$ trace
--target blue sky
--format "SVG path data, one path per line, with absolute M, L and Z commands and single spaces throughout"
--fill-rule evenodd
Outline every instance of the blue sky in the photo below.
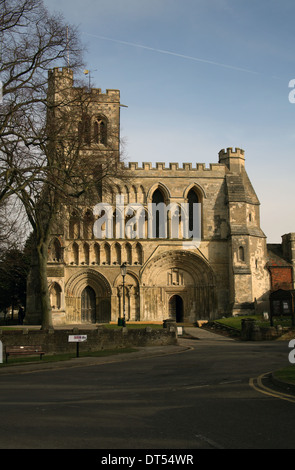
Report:
M 279 243 L 284 233 L 295 232 L 295 160 L 294 156 L 295 136 L 295 105 L 289 102 L 289 81 L 295 78 L 295 0 L 47 0 L 43 0 L 49 10 L 62 12 L 69 23 L 78 25 L 87 51 L 85 57 L 86 67 L 91 70 L 91 76 L 94 86 L 104 89 L 121 89 L 121 103 L 129 107 L 121 110 L 121 136 L 126 142 L 125 154 L 128 161 L 217 163 L 219 150 L 229 147 L 245 149 L 246 169 L 261 203 L 261 225 L 270 243 Z

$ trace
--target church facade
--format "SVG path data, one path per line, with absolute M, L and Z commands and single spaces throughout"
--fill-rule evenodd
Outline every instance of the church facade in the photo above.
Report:
M 102 192 L 101 199 L 81 208 L 79 215 L 66 210 L 63 222 L 52 236 L 49 248 L 47 271 L 54 325 L 116 322 L 124 316 L 127 322 L 160 322 L 170 318 L 182 323 L 192 323 L 215 319 L 219 317 L 258 311 L 267 311 L 269 294 L 271 289 L 271 269 L 266 237 L 260 226 L 260 204 L 246 171 L 245 164 L 245 152 L 238 148 L 228 148 L 219 152 L 216 162 L 207 167 L 202 163 L 144 163 L 140 165 L 133 161 L 126 169 L 128 176 L 127 181 L 114 181 Z M 123 201 L 126 207 L 140 207 L 147 216 L 153 204 L 161 204 L 167 208 L 198 205 L 199 240 L 191 244 L 180 231 L 171 230 L 174 213 L 168 210 L 164 213 L 166 232 L 148 232 L 148 217 L 144 217 L 143 226 L 144 230 L 129 232 L 127 228 L 138 226 L 127 223 L 131 216 L 124 212 L 125 230 L 118 230 L 116 214 L 118 200 Z M 91 94 L 89 122 L 91 135 L 95 136 L 95 142 L 85 149 L 90 158 L 94 158 L 98 149 L 107 152 L 110 138 L 119 143 L 120 125 L 120 94 L 118 90 L 108 90 L 103 94 L 99 88 L 86 91 Z M 107 236 L 98 236 L 94 228 L 101 216 L 97 211 L 97 203 L 103 203 L 112 211 L 114 224 Z M 28 288 L 27 317 L 29 322 L 38 322 L 38 301 L 30 280 Z M 72 87 L 72 72 L 66 69 L 54 69 L 49 75 L 55 91 L 59 83 L 68 80 Z M 291 234 L 287 238 L 291 279 L 293 284 L 295 236 Z M 189 225 L 194 215 L 189 214 Z M 179 228 L 181 223 L 179 212 Z

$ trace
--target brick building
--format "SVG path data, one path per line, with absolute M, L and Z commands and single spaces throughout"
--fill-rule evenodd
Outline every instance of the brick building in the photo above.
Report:
M 279 289 L 290 290 L 294 289 L 294 262 L 295 234 L 293 233 L 282 236 L 282 244 L 268 244 L 268 259 L 267 266 L 270 273 L 270 290 L 275 291 Z

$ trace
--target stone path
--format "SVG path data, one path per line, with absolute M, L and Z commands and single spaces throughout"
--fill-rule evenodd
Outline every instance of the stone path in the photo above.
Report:
M 234 339 L 206 330 L 201 328 L 191 327 L 184 327 L 184 332 L 193 337 L 202 340 L 224 341 L 234 341 Z

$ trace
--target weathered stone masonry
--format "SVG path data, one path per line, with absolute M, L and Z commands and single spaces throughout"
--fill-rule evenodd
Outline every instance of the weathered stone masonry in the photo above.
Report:
M 209 169 L 202 163 L 159 163 L 153 164 L 130 162 L 127 168 L 128 182 L 114 181 L 90 207 L 82 207 L 79 215 L 71 213 L 66 207 L 61 217 L 62 222 L 52 237 L 49 252 L 48 273 L 54 324 L 59 325 L 116 321 L 122 314 L 123 293 L 120 266 L 124 261 L 128 264 L 125 285 L 126 319 L 134 321 L 162 321 L 170 317 L 179 322 L 193 322 L 212 319 L 225 315 L 254 312 L 254 309 L 264 311 L 268 310 L 268 296 L 271 289 L 272 261 L 267 250 L 266 237 L 260 226 L 260 203 L 245 169 L 245 152 L 240 149 L 228 148 L 219 152 L 218 163 L 210 164 Z M 115 212 L 116 195 L 124 195 L 124 204 L 141 203 L 148 212 L 148 204 L 157 199 L 167 204 L 196 201 L 201 204 L 201 244 L 197 247 L 184 247 L 182 236 L 173 238 L 169 226 L 170 221 L 168 213 L 168 233 L 166 238 L 148 238 L 144 236 L 133 239 L 119 238 L 115 232 L 112 239 L 95 239 L 92 228 L 97 217 L 93 213 L 94 206 L 100 201 L 110 204 Z M 95 158 L 103 152 L 106 158 L 110 150 L 119 150 L 120 130 L 120 94 L 118 90 L 109 90 L 104 94 L 98 89 L 84 92 L 90 94 L 89 122 L 97 141 L 85 147 L 83 157 Z M 67 84 L 75 94 L 71 71 L 54 69 L 49 76 L 52 98 Z M 40 322 L 37 294 L 34 290 L 34 271 L 32 271 L 28 286 L 27 319 L 32 323 Z M 294 279 L 295 255 L 295 234 L 289 234 L 284 237 L 284 255 L 292 272 L 292 283 Z

